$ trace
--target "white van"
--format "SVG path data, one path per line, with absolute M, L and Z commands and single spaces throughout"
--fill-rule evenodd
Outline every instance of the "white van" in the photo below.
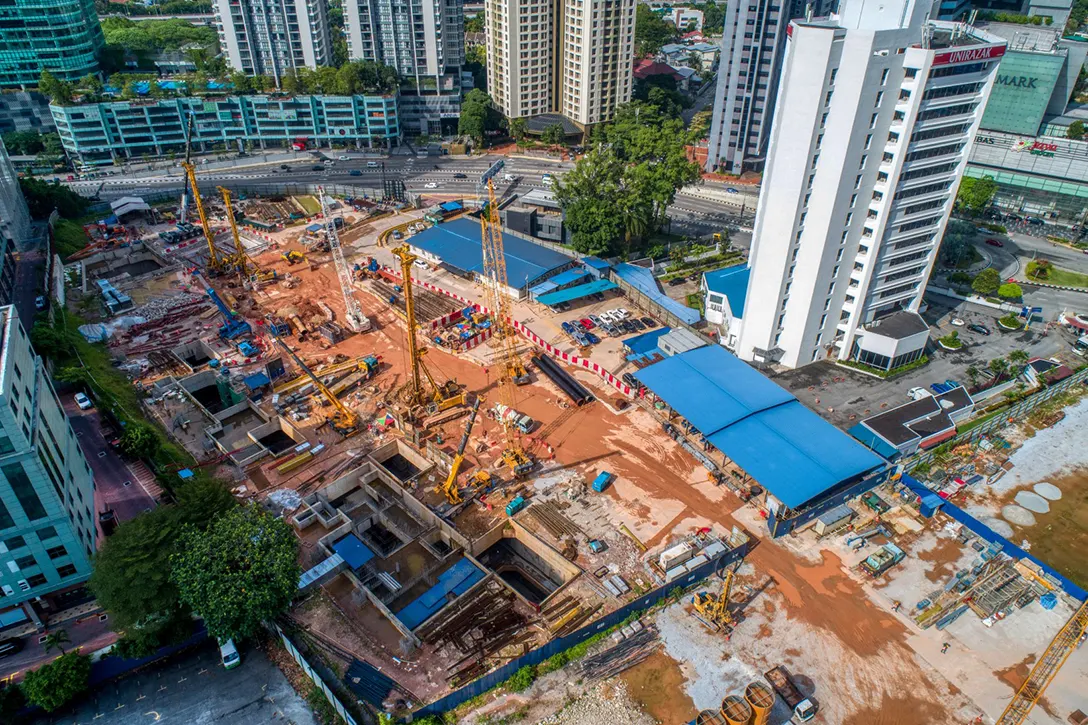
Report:
M 377 168 L 379 167 L 379 163 L 375 161 L 367 161 L 367 168 Z
M 232 639 L 220 643 L 220 650 L 222 662 L 225 669 L 229 670 L 240 665 L 240 656 Z

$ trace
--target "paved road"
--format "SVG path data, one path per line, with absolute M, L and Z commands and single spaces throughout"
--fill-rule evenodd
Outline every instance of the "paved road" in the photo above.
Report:
M 68 621 L 55 623 L 46 631 L 54 631 L 62 629 L 68 634 L 70 642 L 64 646 L 67 651 L 77 648 L 88 654 L 113 644 L 118 638 L 117 634 L 111 631 L 109 619 L 100 619 L 100 613 L 96 611 Z M 59 656 L 59 652 L 55 650 L 47 653 L 38 640 L 45 632 L 22 637 L 23 649 L 18 653 L 0 661 L 0 680 L 15 676 L 20 681 L 27 669 L 35 669 Z
M 37 312 L 35 305 L 35 298 L 44 293 L 45 253 L 41 239 L 36 239 L 26 245 L 23 250 L 16 253 L 16 276 L 13 294 L 13 302 L 24 327 L 29 331 L 33 324 L 34 317 Z
M 154 507 L 156 503 L 146 484 L 107 443 L 102 432 L 103 421 L 96 407 L 82 412 L 69 395 L 62 401 L 85 456 L 92 467 L 96 484 L 96 501 L 99 511 L 109 508 L 113 509 L 119 523 L 134 518 L 140 513 Z
M 38 721 L 58 725 L 143 725 L 157 722 L 166 725 L 267 725 L 271 723 L 292 723 L 296 725 L 317 725 L 317 720 L 304 700 L 296 694 L 284 676 L 260 650 L 243 647 L 243 661 L 239 667 L 229 671 L 223 670 L 216 645 L 210 642 L 193 651 L 108 685 L 68 711 Z

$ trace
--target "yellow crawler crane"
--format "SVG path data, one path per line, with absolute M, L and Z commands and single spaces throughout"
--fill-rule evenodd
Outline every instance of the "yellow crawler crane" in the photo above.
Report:
M 401 391 L 401 398 L 409 407 L 414 417 L 422 418 L 424 414 L 434 414 L 465 403 L 466 399 L 464 389 L 451 379 L 439 385 L 423 360 L 427 349 L 420 348 L 417 337 L 414 295 L 411 273 L 413 263 L 418 257 L 412 253 L 407 245 L 401 245 L 391 251 L 401 262 L 409 354 L 411 371 L 411 378 L 408 383 Z M 426 387 L 423 381 L 425 377 L 427 383 Z
M 456 505 L 463 501 L 457 486 L 457 477 L 464 459 L 464 453 L 480 406 L 481 398 L 477 397 L 474 402 L 471 411 L 464 433 L 459 445 L 446 480 L 440 489 L 446 497 L 449 504 Z
M 203 233 L 208 245 L 209 255 L 206 270 L 213 275 L 223 271 L 224 264 L 217 252 L 214 241 L 214 235 L 211 230 L 198 187 L 195 166 L 191 161 L 191 139 L 194 121 L 191 114 L 189 118 L 186 145 L 186 158 L 181 164 L 186 174 Z
M 299 368 L 308 375 L 317 390 L 334 407 L 334 412 L 327 420 L 334 430 L 343 436 L 348 437 L 358 433 L 360 426 L 360 419 L 358 415 L 344 404 L 299 357 L 276 332 L 274 325 L 266 324 L 265 328 L 276 342 L 281 346 Z

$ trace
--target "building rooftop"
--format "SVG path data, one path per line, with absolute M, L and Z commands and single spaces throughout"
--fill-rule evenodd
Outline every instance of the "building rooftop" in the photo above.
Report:
M 552 191 L 541 189 L 533 189 L 517 198 L 520 204 L 542 207 L 552 209 L 559 209 L 561 208 Z
M 994 33 L 989 32 L 978 26 L 973 26 L 959 22 L 931 20 L 926 24 L 926 36 L 924 46 L 935 50 L 954 48 L 968 48 L 974 46 L 1006 43 L 1004 38 Z
M 724 295 L 728 302 L 731 314 L 737 318 L 743 318 L 744 308 L 751 271 L 747 264 L 740 264 L 709 272 L 704 273 L 704 279 L 707 289 L 711 292 Z
M 972 406 L 973 401 L 965 388 L 959 386 L 949 391 L 932 397 L 928 396 L 892 409 L 866 419 L 850 430 L 851 434 L 867 445 L 871 445 L 866 429 L 894 446 L 901 446 L 915 439 L 928 437 L 946 430 L 955 430 L 955 424 L 950 415 Z
M 1018 51 L 1057 54 L 1063 54 L 1068 51 L 1058 45 L 1061 39 L 1060 28 L 1009 23 L 981 21 L 977 23 L 975 27 L 1006 40 L 1010 51 Z
M 409 245 L 434 255 L 451 266 L 467 272 L 483 273 L 483 255 L 480 223 L 474 219 L 460 218 L 430 228 L 408 239 Z M 504 248 L 508 281 L 510 286 L 520 288 L 559 267 L 567 265 L 572 261 L 570 257 L 542 246 L 504 232 L 502 236 Z
M 925 332 L 929 332 L 929 326 L 917 313 L 906 311 L 900 311 L 875 321 L 865 326 L 865 330 L 884 337 L 900 340 Z
M 689 422 L 714 446 L 732 460 L 788 507 L 796 508 L 841 485 L 855 480 L 884 466 L 884 460 L 805 407 L 790 393 L 718 345 L 710 345 L 667 358 L 635 373 L 635 377 Z

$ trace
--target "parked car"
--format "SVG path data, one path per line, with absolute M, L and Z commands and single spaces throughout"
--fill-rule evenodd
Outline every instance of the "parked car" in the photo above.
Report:
M 615 311 L 619 316 L 620 319 L 625 319 L 630 315 L 627 309 L 621 307 L 616 309 Z
M 649 317 L 642 317 L 641 321 L 648 329 L 652 329 L 656 327 L 657 323 L 653 319 Z
M 594 345 L 599 344 L 600 340 L 597 336 L 592 333 L 586 332 L 585 336 L 589 344 Z
M 604 301 L 605 298 L 603 293 L 599 292 L 598 293 L 594 293 L 591 297 L 594 301 L 598 301 L 599 302 Z
M 240 656 L 236 647 L 232 639 L 229 639 L 224 642 L 220 642 L 220 650 L 222 663 L 225 669 L 229 670 L 240 665 Z
M 602 325 L 602 319 L 596 315 L 590 314 L 588 318 L 594 325 L 598 327 Z
M 588 341 L 584 334 L 580 332 L 576 332 L 573 336 L 575 341 L 579 346 L 584 347 L 588 345 Z
M 642 385 L 630 372 L 624 372 L 621 377 L 622 381 L 629 386 L 634 389 L 640 389 Z
M 1002 241 L 995 238 L 989 238 L 984 241 L 988 245 L 996 247 L 1003 247 L 1004 245 Z
M 683 284 L 687 280 L 682 276 L 678 277 L 675 277 L 669 280 L 667 283 L 668 286 L 678 286 Z
M 641 332 L 646 329 L 644 324 L 637 318 L 631 318 L 630 323 L 637 332 Z
M 86 410 L 92 408 L 93 404 L 85 393 L 75 393 L 74 400 L 80 410 Z
M 564 321 L 561 325 L 563 332 L 569 335 L 574 333 L 575 329 L 573 325 L 569 322 Z
M 569 311 L 572 308 L 569 302 L 563 301 L 565 302 L 561 302 L 557 305 L 560 311 L 565 312 Z
M 614 325 L 610 323 L 605 323 L 602 329 L 611 337 L 618 337 L 619 333 L 618 329 Z
M 908 391 L 907 395 L 912 401 L 916 401 L 926 397 L 932 397 L 932 393 L 927 389 L 920 387 L 914 387 Z
M 619 324 L 623 333 L 627 334 L 631 333 L 635 331 L 635 329 L 630 321 L 626 320 L 620 320 Z
M 38 295 L 35 299 L 35 305 L 36 309 L 40 311 L 46 309 L 46 297 Z
M 971 331 L 988 337 L 991 333 L 990 329 L 985 326 L 981 324 L 976 324 L 967 325 L 967 329 Z
M 952 326 L 961 327 L 965 325 L 965 321 L 960 318 L 953 318 L 949 321 Z
M 594 323 L 588 318 L 584 318 L 578 321 L 584 329 L 588 331 L 595 327 Z

